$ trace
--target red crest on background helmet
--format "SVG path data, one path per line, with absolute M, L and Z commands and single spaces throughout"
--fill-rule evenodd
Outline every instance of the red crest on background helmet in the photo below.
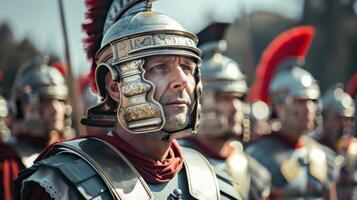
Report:
M 311 26 L 301 26 L 292 28 L 278 35 L 268 46 L 263 52 L 260 60 L 256 69 L 256 78 L 250 92 L 251 100 L 254 101 L 261 100 L 267 103 L 269 102 L 268 93 L 269 86 L 274 74 L 275 74 L 285 61 L 289 61 L 293 60 L 297 63 L 303 63 L 307 52 L 309 48 L 315 33 L 315 28 Z
M 352 77 L 348 83 L 347 87 L 347 91 L 350 95 L 353 98 L 356 94 L 357 96 L 357 73 L 354 73 L 353 77 Z
M 65 64 L 60 61 L 57 61 L 51 64 L 54 68 L 55 68 L 65 77 L 67 77 L 68 73 L 68 68 Z

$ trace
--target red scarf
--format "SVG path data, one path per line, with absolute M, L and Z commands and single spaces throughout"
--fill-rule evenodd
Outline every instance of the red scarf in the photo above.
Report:
M 0 175 L 1 179 L 0 186 L 1 187 L 0 191 L 2 190 L 2 194 L 0 193 L 0 199 L 9 200 L 10 200 L 14 199 L 13 194 L 13 181 L 17 178 L 19 171 L 25 168 L 18 157 L 15 152 L 12 151 L 10 147 L 5 144 L 0 142 Z
M 124 140 L 117 136 L 106 136 L 84 136 L 84 138 L 88 138 L 92 137 L 100 139 L 110 143 L 120 150 L 131 163 L 137 169 L 140 174 L 146 181 L 150 183 L 159 184 L 164 183 L 169 181 L 182 169 L 183 165 L 183 158 L 181 150 L 179 145 L 176 140 L 173 141 L 169 150 L 168 155 L 166 159 L 162 161 L 152 159 L 143 154 L 127 143 Z M 52 144 L 38 157 L 36 161 L 41 159 L 47 155 L 52 149 Z
M 179 145 L 176 140 L 173 141 L 166 159 L 162 161 L 152 159 L 141 153 L 133 147 L 117 136 L 113 137 L 114 136 L 95 136 L 98 138 L 106 141 L 110 143 L 120 150 L 139 172 L 143 177 L 147 181 L 151 183 L 164 183 L 169 181 L 182 169 L 183 163 L 183 158 L 181 150 Z

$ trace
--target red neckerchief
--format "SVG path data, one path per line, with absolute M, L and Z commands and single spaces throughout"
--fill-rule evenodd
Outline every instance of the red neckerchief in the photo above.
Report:
M 176 140 L 173 141 L 166 159 L 162 161 L 152 159 L 143 154 L 127 143 L 122 139 L 116 135 L 115 137 L 105 135 L 107 136 L 95 136 L 98 138 L 106 141 L 110 143 L 120 150 L 126 157 L 130 161 L 143 177 L 147 181 L 151 183 L 158 183 L 156 184 L 164 183 L 169 181 L 182 169 L 183 165 L 183 158 L 181 150 L 179 145 Z
M 0 180 L 0 187 L 1 187 L 3 191 L 0 195 L 0 199 L 9 200 L 14 199 L 13 194 L 13 182 L 17 177 L 20 170 L 25 169 L 25 168 L 18 157 L 16 153 L 7 145 L 1 142 L 0 143 L 0 177 L 2 177 Z
M 157 184 L 164 183 L 169 181 L 182 169 L 183 165 L 183 158 L 181 150 L 179 145 L 176 140 L 173 141 L 168 153 L 168 155 L 166 159 L 162 161 L 152 159 L 143 154 L 127 143 L 118 136 L 110 136 L 107 135 L 103 136 L 90 136 L 78 137 L 81 138 L 86 138 L 92 137 L 100 139 L 110 143 L 120 150 L 131 163 L 137 169 L 140 174 L 147 182 Z M 39 161 L 45 157 L 50 153 L 53 148 L 53 144 L 52 146 L 47 147 L 36 160 L 35 162 Z
M 189 137 L 191 138 L 187 138 L 188 141 L 192 143 L 199 149 L 196 149 L 206 156 L 213 159 L 222 160 L 226 160 L 233 152 L 233 151 L 229 153 L 225 156 L 223 156 L 213 151 L 207 146 L 198 140 L 193 137 Z

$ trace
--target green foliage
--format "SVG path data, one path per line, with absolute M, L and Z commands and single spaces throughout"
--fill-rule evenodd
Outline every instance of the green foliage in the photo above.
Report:
M 15 77 L 16 73 L 21 66 L 26 62 L 41 54 L 34 44 L 29 38 L 25 38 L 21 41 L 15 41 L 14 38 L 13 33 L 10 26 L 6 23 L 2 23 L 0 26 L 0 73 L 2 73 L 2 76 L 0 76 L 0 92 L 5 96 L 9 97 L 11 88 Z

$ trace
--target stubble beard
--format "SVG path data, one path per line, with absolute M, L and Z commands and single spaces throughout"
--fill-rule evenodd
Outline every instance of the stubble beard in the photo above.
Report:
M 176 108 L 173 108 L 169 106 L 165 106 L 164 109 L 164 111 L 166 122 L 163 129 L 164 131 L 171 132 L 178 131 L 184 129 L 189 123 L 191 119 L 190 113 L 189 110 L 190 110 L 188 106 Z

